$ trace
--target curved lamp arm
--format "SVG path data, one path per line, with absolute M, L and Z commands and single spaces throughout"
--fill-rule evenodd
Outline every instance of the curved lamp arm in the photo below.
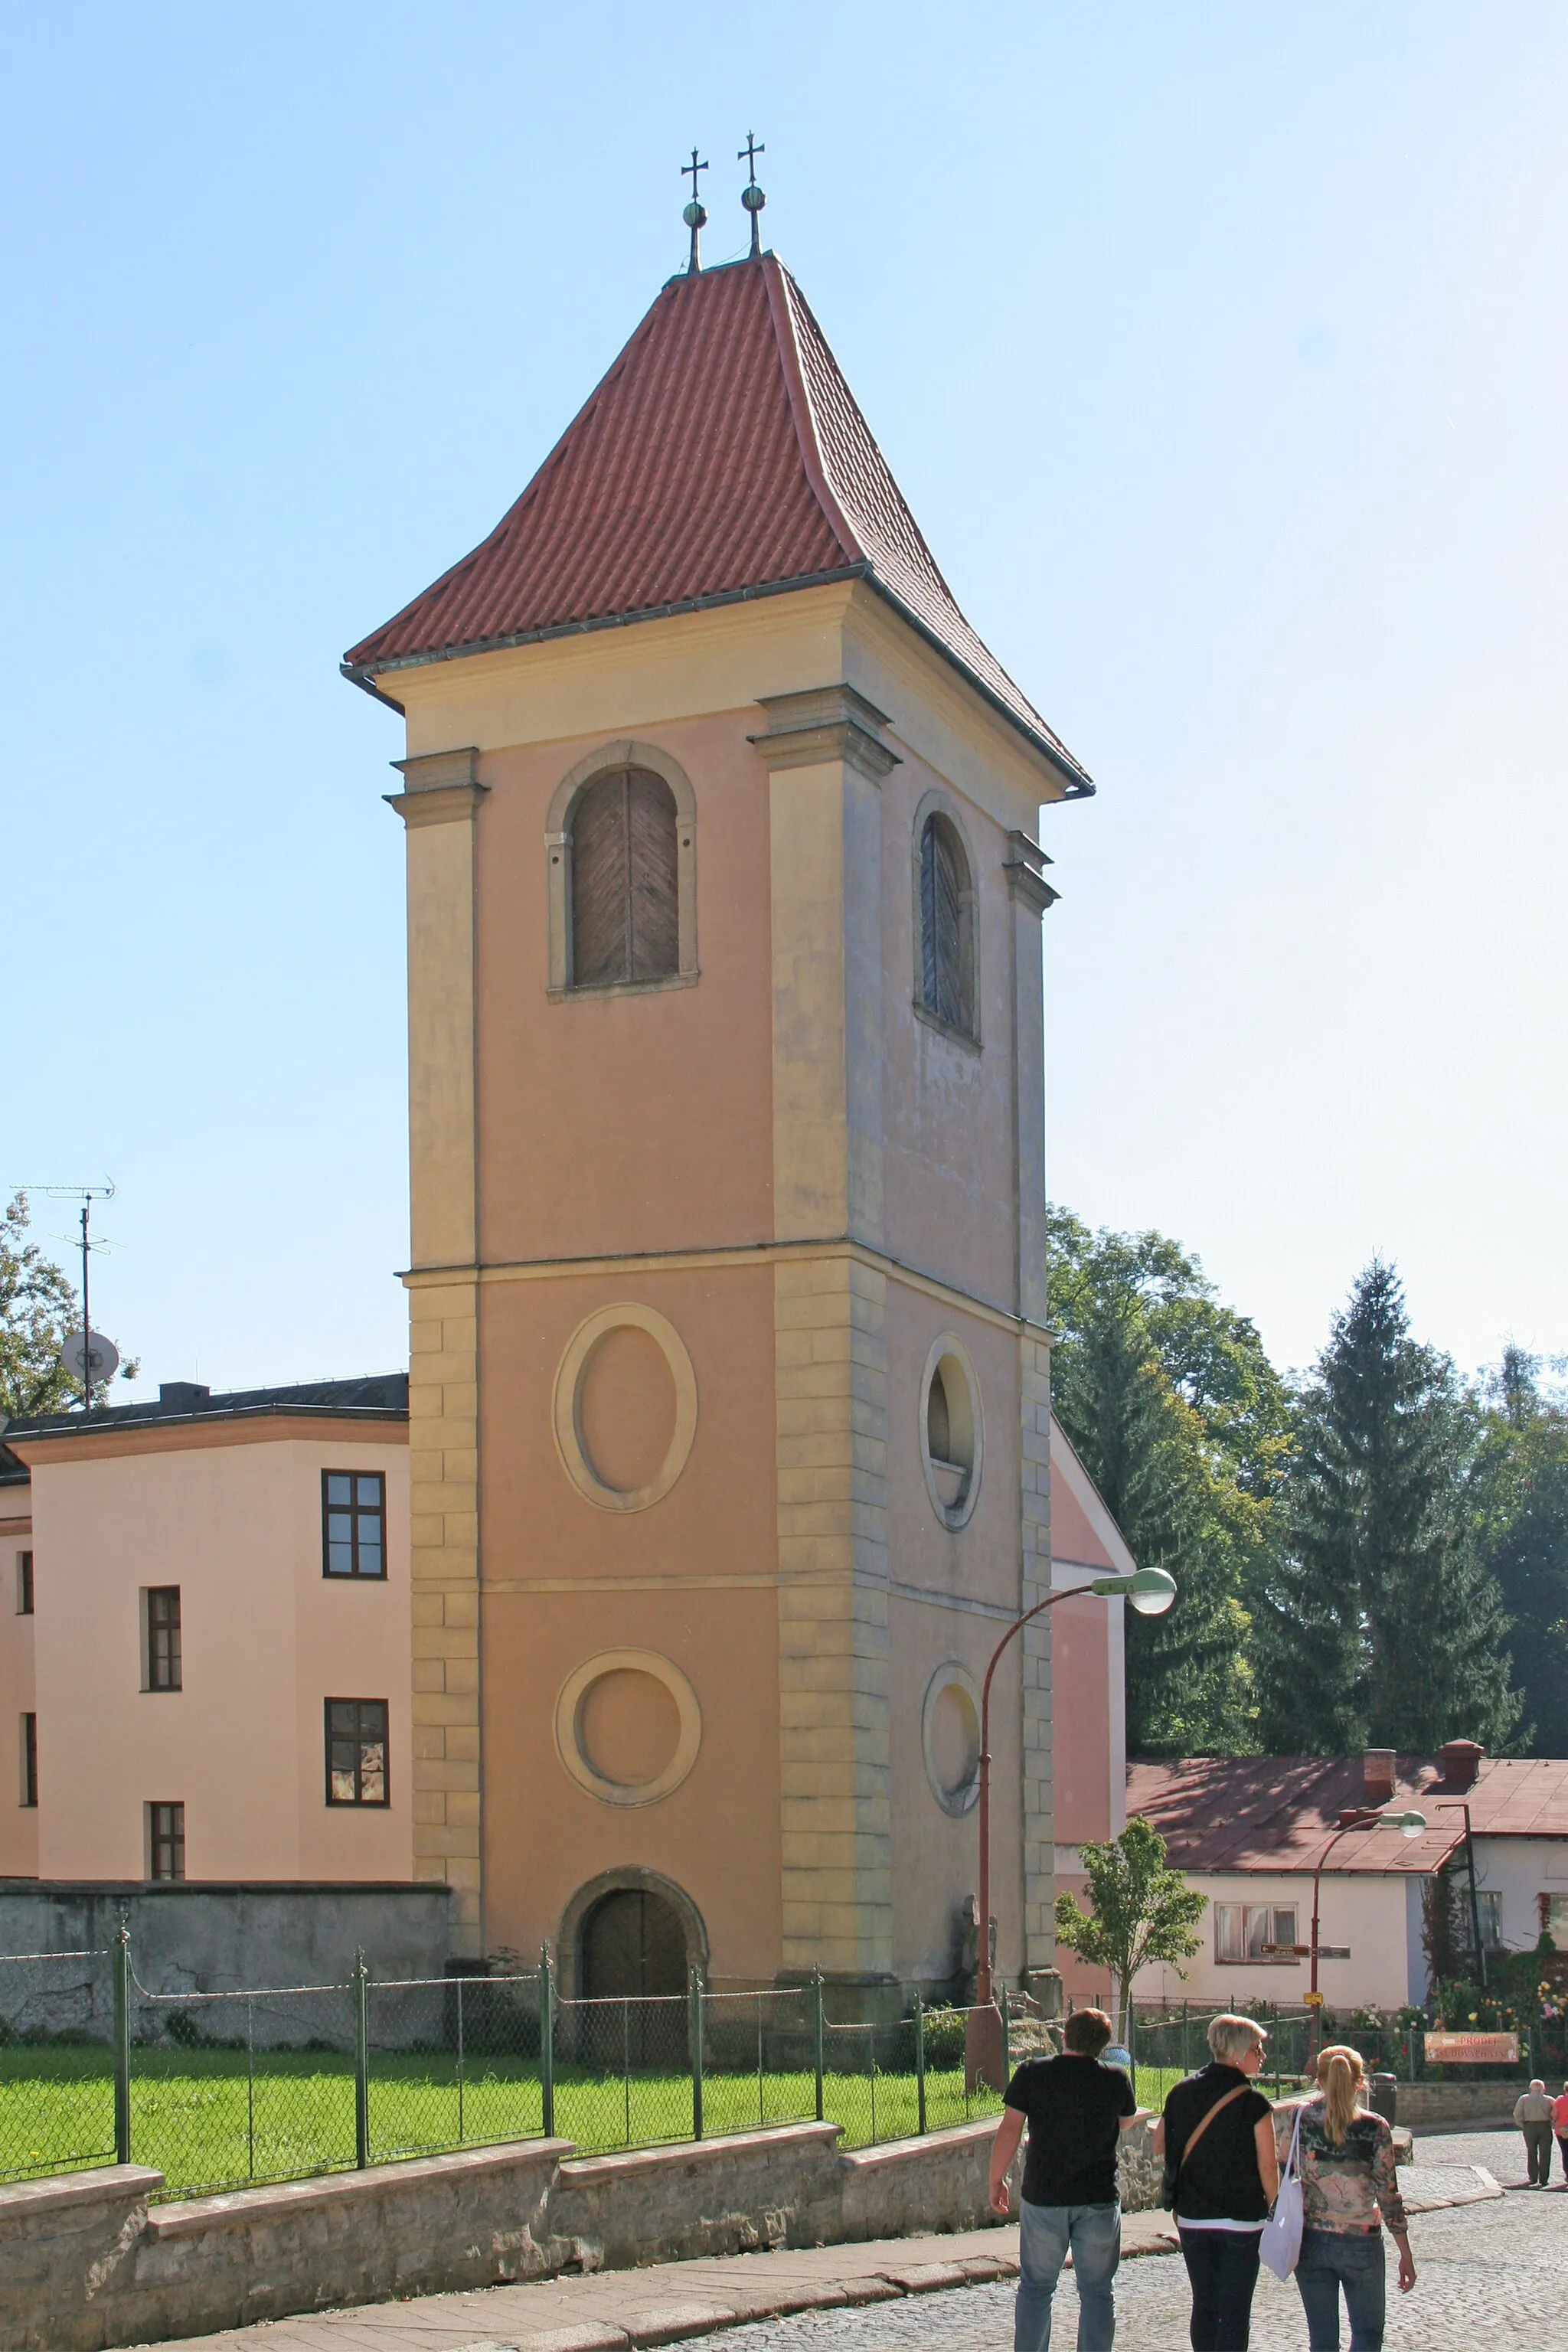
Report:
M 1079 1595 L 1125 1599 L 1142 1614 L 1163 1614 L 1172 1606 L 1177 1593 L 1174 1580 L 1163 1569 L 1145 1568 L 1130 1575 L 1100 1577 L 1084 1585 L 1057 1589 L 1015 1620 L 1004 1633 L 990 1659 L 983 1683 L 979 1759 L 979 1822 L 977 2005 L 985 2006 L 992 2000 L 992 1971 L 990 1940 L 989 1841 L 990 1754 L 989 1713 L 992 1685 L 997 1666 L 1012 1640 L 1022 1629 L 1058 1601 Z

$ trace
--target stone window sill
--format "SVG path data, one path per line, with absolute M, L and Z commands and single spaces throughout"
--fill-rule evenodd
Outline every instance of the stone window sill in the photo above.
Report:
M 649 980 L 546 988 L 547 999 L 552 1003 L 655 994 L 695 986 L 700 979 L 700 971 L 692 971 Z
M 918 997 L 912 1000 L 912 1007 L 918 1020 L 977 1058 L 981 1056 L 983 1049 L 979 1039 L 934 1013 Z

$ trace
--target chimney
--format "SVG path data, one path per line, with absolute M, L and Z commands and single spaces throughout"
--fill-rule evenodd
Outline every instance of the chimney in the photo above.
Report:
M 159 1392 L 160 1410 L 176 1412 L 193 1412 L 211 1396 L 210 1387 L 189 1381 L 161 1382 Z
M 1382 1748 L 1364 1750 L 1363 1759 L 1363 1804 L 1368 1808 L 1386 1806 L 1392 1802 L 1395 1787 L 1395 1750 Z
M 1475 1784 L 1485 1752 L 1479 1744 L 1468 1739 L 1456 1739 L 1447 1743 L 1439 1749 L 1437 1759 L 1447 1785 L 1459 1791 L 1467 1791 Z

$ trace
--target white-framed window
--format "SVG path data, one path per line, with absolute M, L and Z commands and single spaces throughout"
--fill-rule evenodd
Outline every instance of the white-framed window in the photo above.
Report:
M 1483 1949 L 1489 1951 L 1499 1949 L 1502 1944 L 1500 1912 L 1500 1892 L 1497 1890 L 1480 1889 L 1476 1893 Z
M 1298 1940 L 1296 1906 L 1292 1905 L 1247 1905 L 1221 1902 L 1213 1906 L 1215 1960 L 1226 1964 L 1288 1962 L 1294 1955 L 1279 1948 L 1294 1946 Z

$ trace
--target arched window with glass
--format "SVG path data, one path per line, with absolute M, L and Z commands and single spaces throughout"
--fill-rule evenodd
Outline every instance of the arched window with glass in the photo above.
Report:
M 942 1024 L 972 1039 L 977 1035 L 974 939 L 974 891 L 968 856 L 955 824 L 941 812 L 934 812 L 925 818 L 919 844 L 920 961 L 918 992 L 922 1008 Z

